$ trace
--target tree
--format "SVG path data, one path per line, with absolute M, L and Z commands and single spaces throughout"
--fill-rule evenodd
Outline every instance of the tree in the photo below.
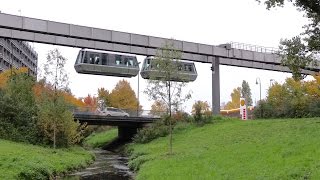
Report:
M 32 91 L 32 88 L 35 83 L 35 79 L 27 74 L 27 71 L 23 74 L 20 69 L 18 74 L 13 70 L 14 73 L 6 78 L 3 83 L 4 86 L 0 88 L 0 137 L 7 139 L 32 143 L 37 143 L 37 118 L 37 109 L 35 101 L 35 97 Z M 6 76 L 7 71 L 11 74 L 11 70 L 7 70 L 2 75 Z
M 211 115 L 211 112 L 210 107 L 208 103 L 209 102 L 203 101 L 197 101 L 193 104 L 192 109 L 192 113 L 196 122 L 199 123 L 203 122 L 204 118 L 203 117 L 204 114 L 207 117 Z
M 137 110 L 138 102 L 138 100 L 129 82 L 123 79 L 118 82 L 115 87 L 110 94 L 110 105 L 114 106 L 113 107 L 132 110 Z
M 68 104 L 63 97 L 63 92 L 69 92 L 68 85 L 68 77 L 64 69 L 65 63 L 67 59 L 63 57 L 58 49 L 54 49 L 49 51 L 47 55 L 47 60 L 45 66 L 44 64 L 45 76 L 43 82 L 49 84 L 47 90 L 40 95 L 43 97 L 38 99 L 40 100 L 38 103 L 39 115 L 38 124 L 44 137 L 50 142 L 53 142 L 53 148 L 56 148 L 56 145 L 61 146 L 67 146 L 73 143 L 80 141 L 81 137 L 81 131 L 78 131 L 83 127 L 78 123 L 74 121 L 72 113 L 69 109 Z
M 251 106 L 252 104 L 251 90 L 248 82 L 244 80 L 243 79 L 241 91 L 241 95 L 244 99 L 245 97 L 246 104 L 247 106 Z
M 0 88 L 2 88 L 6 87 L 6 86 L 9 81 L 7 80 L 11 79 L 12 76 L 19 74 L 27 74 L 28 72 L 28 68 L 24 67 L 17 69 L 13 68 L 6 70 L 5 71 L 0 73 Z
M 262 114 L 258 113 L 254 113 L 258 117 L 262 116 L 264 118 L 284 118 L 288 117 L 292 118 L 309 117 L 315 117 L 320 116 L 320 82 L 318 81 L 319 75 L 315 75 L 315 80 L 309 81 L 296 81 L 292 78 L 287 78 L 284 84 L 280 84 L 276 83 L 269 88 L 268 93 L 267 99 L 260 105 L 254 110 L 257 112 L 262 110 Z
M 279 52 L 282 57 L 281 61 L 283 65 L 290 67 L 289 68 L 292 72 L 292 76 L 296 81 L 304 79 L 307 76 L 301 73 L 302 69 L 303 69 L 310 65 L 317 66 L 316 55 L 314 51 L 310 51 L 309 47 L 301 39 L 301 37 L 297 36 L 290 39 L 281 40 L 280 44 L 280 52 Z
M 64 57 L 62 55 L 58 49 L 53 49 L 55 50 L 50 50 L 47 54 L 47 59 L 45 64 L 44 65 L 45 76 L 42 78 L 46 81 L 44 82 L 51 84 L 55 89 L 56 90 L 63 90 L 68 91 L 68 84 L 69 86 L 68 76 L 64 68 L 65 64 L 67 59 Z
M 168 111 L 167 107 L 164 102 L 160 101 L 161 100 L 158 100 L 154 101 L 153 105 L 152 103 L 150 114 L 156 116 L 160 116 L 164 114 L 164 113 Z
M 144 92 L 149 96 L 149 98 L 156 101 L 159 100 L 165 103 L 167 107 L 169 114 L 169 124 L 170 138 L 169 142 L 170 150 L 170 154 L 172 154 L 172 117 L 171 119 L 172 111 L 172 107 L 176 107 L 178 106 L 187 100 L 191 98 L 190 92 L 185 95 L 182 94 L 182 88 L 186 86 L 186 83 L 182 81 L 185 78 L 178 74 L 179 70 L 178 68 L 180 64 L 178 60 L 181 59 L 181 52 L 175 49 L 173 43 L 166 42 L 164 46 L 157 50 L 156 55 L 154 59 L 155 69 L 150 75 L 150 79 L 148 81 L 147 87 Z M 173 78 L 182 82 L 172 81 Z
M 105 106 L 111 106 L 110 97 L 111 99 L 110 95 L 110 92 L 106 89 L 102 88 L 98 88 L 98 99 L 103 101 Z
M 305 16 L 310 20 L 310 23 L 304 26 L 305 31 L 299 35 L 290 39 L 285 39 L 280 41 L 280 51 L 279 53 L 282 57 L 282 63 L 290 68 L 289 69 L 293 72 L 293 77 L 296 81 L 304 79 L 305 75 L 301 74 L 301 70 L 310 65 L 313 66 L 318 66 L 317 59 L 319 57 L 320 47 L 320 9 L 319 0 L 288 0 L 288 2 L 293 3 L 294 7 L 295 5 L 299 11 L 305 12 Z M 285 3 L 285 0 L 265 0 L 264 2 L 268 9 L 278 6 L 282 7 Z M 256 0 L 259 2 L 261 0 Z
M 98 104 L 97 98 L 95 96 L 91 96 L 89 93 L 88 96 L 83 99 L 84 105 L 85 103 L 86 108 L 88 108 L 88 110 L 93 111 L 95 111 L 97 107 L 97 102 Z
M 231 101 L 230 101 L 226 104 L 225 109 L 232 109 L 239 108 L 240 106 L 241 89 L 241 88 L 242 87 L 238 87 L 232 90 L 234 91 L 231 94 Z
M 199 101 L 201 100 L 197 101 L 193 104 L 192 109 L 192 114 L 195 115 L 197 110 L 201 110 L 200 111 L 199 113 L 203 115 L 210 115 L 211 113 L 211 109 L 207 101 Z

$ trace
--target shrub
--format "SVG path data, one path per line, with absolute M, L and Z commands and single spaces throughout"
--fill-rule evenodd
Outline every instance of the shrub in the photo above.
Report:
M 275 116 L 276 116 L 277 112 L 275 112 L 276 110 L 268 103 L 264 100 L 261 100 L 258 105 L 253 111 L 253 114 L 255 118 L 271 118 Z
M 43 138 L 43 142 L 49 144 L 54 144 L 55 139 L 56 147 L 67 147 L 80 142 L 83 137 L 82 134 L 82 127 L 79 123 L 74 121 L 72 112 L 68 110 L 68 105 L 62 96 L 58 96 L 54 98 L 49 94 L 44 93 L 42 98 L 38 103 L 39 112 L 38 113 L 38 125 L 39 131 L 44 139 Z
M 198 125 L 202 125 L 207 123 L 211 121 L 212 117 L 211 112 L 207 110 L 206 105 L 205 107 L 201 101 L 199 101 L 197 102 L 193 105 L 194 116 L 193 114 L 194 120 L 194 122 L 198 124 Z
M 165 120 L 161 120 L 154 123 L 147 127 L 145 127 L 139 130 L 135 136 L 134 135 L 133 141 L 137 143 L 147 143 L 159 137 L 163 137 L 169 134 L 169 129 L 167 125 Z
M 26 74 L 15 74 L 10 76 L 8 81 L 4 87 L 0 91 L 0 118 L 1 120 L 0 137 L 6 139 L 10 140 L 27 142 L 32 143 L 37 143 L 36 123 L 36 119 L 37 115 L 36 113 L 37 109 L 34 95 L 32 91 L 32 87 L 34 84 L 34 78 L 29 76 Z

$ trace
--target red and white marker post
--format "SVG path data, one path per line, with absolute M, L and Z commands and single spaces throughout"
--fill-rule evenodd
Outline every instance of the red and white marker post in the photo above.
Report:
M 247 110 L 245 100 L 245 98 L 240 98 L 240 113 L 242 120 L 247 120 Z

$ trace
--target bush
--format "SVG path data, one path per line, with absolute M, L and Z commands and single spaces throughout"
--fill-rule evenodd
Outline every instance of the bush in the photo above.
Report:
M 275 109 L 273 109 L 273 107 L 268 103 L 264 100 L 261 100 L 258 105 L 258 106 L 254 108 L 253 113 L 254 117 L 257 118 L 271 118 L 275 116 L 277 116 L 275 115 L 280 113 L 277 113 Z
M 310 103 L 308 107 L 309 111 L 309 115 L 307 116 L 312 117 L 320 117 L 320 99 L 316 99 Z
M 169 134 L 169 128 L 166 124 L 166 121 L 164 120 L 160 120 L 162 121 L 158 121 L 152 124 L 148 127 L 145 127 L 139 130 L 135 136 L 134 135 L 133 141 L 137 143 L 147 143 L 159 137 L 163 137 Z
M 0 117 L 1 121 L 0 130 L 0 137 L 5 139 L 23 142 L 36 143 L 37 141 L 37 129 L 36 125 L 37 109 L 35 101 L 35 97 L 32 91 L 32 88 L 34 84 L 34 78 L 29 76 L 26 74 L 15 74 L 10 76 L 8 81 L 3 89 L 0 89 Z
M 41 102 L 38 102 L 38 106 L 39 110 L 38 115 L 38 123 L 39 131 L 44 138 L 42 142 L 49 144 L 54 144 L 54 140 L 56 140 L 56 147 L 68 147 L 81 141 L 82 137 L 82 127 L 79 123 L 74 121 L 72 112 L 68 110 L 68 105 L 62 96 L 53 97 L 49 94 L 44 93 Z

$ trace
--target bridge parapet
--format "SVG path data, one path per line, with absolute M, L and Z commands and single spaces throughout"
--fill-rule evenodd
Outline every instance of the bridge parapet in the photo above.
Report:
M 255 45 L 242 43 L 236 42 L 231 42 L 229 43 L 231 47 L 232 48 L 245 50 L 258 52 L 265 53 L 271 53 L 275 54 L 280 51 L 279 50 L 279 49 L 272 47 L 266 47 Z
M 167 114 L 165 113 L 167 112 L 161 111 L 144 110 L 138 109 L 140 110 L 134 109 L 127 109 L 108 107 L 104 108 L 90 107 L 74 107 L 70 109 L 73 113 L 74 114 L 93 115 L 103 116 L 118 117 L 135 117 L 154 118 L 159 118 Z

